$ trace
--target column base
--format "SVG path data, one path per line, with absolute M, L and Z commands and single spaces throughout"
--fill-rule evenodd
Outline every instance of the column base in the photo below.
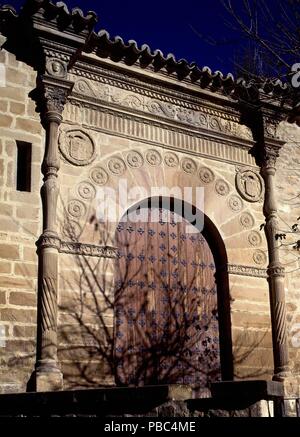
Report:
M 290 370 L 285 371 L 279 372 L 273 375 L 272 379 L 273 381 L 284 382 L 292 378 L 292 374 Z
M 40 392 L 55 391 L 59 391 L 63 389 L 63 375 L 60 371 L 58 372 L 37 372 L 39 371 L 35 372 L 35 391 Z

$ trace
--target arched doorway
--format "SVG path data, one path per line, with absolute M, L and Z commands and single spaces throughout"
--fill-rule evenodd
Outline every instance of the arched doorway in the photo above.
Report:
M 221 362 L 220 336 L 219 318 L 220 300 L 217 281 L 215 258 L 205 233 L 210 235 L 209 229 L 211 222 L 206 221 L 206 231 L 202 232 L 185 219 L 183 214 L 178 214 L 178 207 L 174 209 L 174 202 L 170 204 L 170 208 L 163 209 L 160 199 L 156 206 L 152 199 L 148 199 L 140 204 L 141 218 L 132 220 L 130 213 L 119 223 L 116 233 L 116 239 L 119 249 L 115 297 L 114 348 L 117 383 L 122 385 L 169 384 L 183 383 L 204 387 L 210 382 L 219 381 L 224 375 Z M 211 235 L 212 245 L 217 246 L 216 239 Z M 223 298 L 221 306 L 225 305 Z

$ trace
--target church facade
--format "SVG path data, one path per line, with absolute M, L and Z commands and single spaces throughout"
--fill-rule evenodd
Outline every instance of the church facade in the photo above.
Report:
M 131 387 L 164 384 L 190 387 L 193 399 L 208 391 L 211 383 L 225 381 L 272 381 L 280 387 L 281 399 L 291 401 L 296 415 L 299 386 L 300 353 L 297 334 L 299 326 L 298 256 L 292 245 L 292 232 L 283 240 L 277 237 L 297 220 L 297 191 L 299 154 L 297 150 L 298 126 L 286 123 L 287 113 L 273 102 L 273 97 L 285 92 L 281 83 L 270 83 L 258 92 L 246 83 L 174 58 L 117 37 L 112 39 L 105 31 L 95 32 L 96 16 L 91 13 L 85 17 L 78 8 L 70 12 L 65 5 L 29 0 L 19 13 L 6 5 L 0 11 L 3 45 L 0 55 L 4 83 L 0 90 L 1 162 L 0 281 L 0 389 L 2 393 L 42 392 L 118 386 Z

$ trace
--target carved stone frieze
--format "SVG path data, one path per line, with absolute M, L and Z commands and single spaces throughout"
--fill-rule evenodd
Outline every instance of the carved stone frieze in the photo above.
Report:
M 263 181 L 260 175 L 252 169 L 240 167 L 238 166 L 236 176 L 236 187 L 238 192 L 242 198 L 250 202 L 256 202 L 262 200 L 263 192 Z
M 117 248 L 109 246 L 99 246 L 90 244 L 86 244 L 77 242 L 68 242 L 62 241 L 61 243 L 60 252 L 63 253 L 77 255 L 94 257 L 109 258 L 117 258 Z
M 75 82 L 74 88 L 74 92 L 79 94 L 97 99 L 108 101 L 109 100 L 110 90 L 108 86 L 104 85 L 102 85 L 94 86 L 91 81 L 88 81 L 84 79 L 80 79 Z
M 135 88 L 133 92 L 126 89 L 120 89 L 114 82 L 110 85 L 104 85 L 94 80 L 89 80 L 77 77 L 74 88 L 75 95 L 77 95 L 81 98 L 88 97 L 123 107 L 128 108 L 157 116 L 165 117 L 171 120 L 222 133 L 243 138 L 247 140 L 252 140 L 252 132 L 244 125 L 240 125 L 237 117 L 225 115 L 222 111 L 216 109 L 204 108 L 194 104 L 187 108 L 184 104 L 185 100 L 174 99 L 164 100 L 162 95 L 155 93 L 143 92 L 143 88 Z
M 267 273 L 266 269 L 249 266 L 230 264 L 228 264 L 228 273 L 237 275 L 246 276 L 265 278 L 267 277 Z
M 268 266 L 267 272 L 270 277 L 279 277 L 284 278 L 285 276 L 285 270 L 283 266 L 279 263 L 277 265 L 273 266 Z
M 61 153 L 66 160 L 74 165 L 79 166 L 83 166 L 88 165 L 93 162 L 96 156 L 96 150 L 94 142 L 91 136 L 81 129 L 75 129 L 69 129 L 68 130 L 62 129 L 59 136 L 59 148 Z
M 60 240 L 58 236 L 59 235 L 53 235 L 55 234 L 44 232 L 38 240 L 36 244 L 36 245 L 39 251 L 40 250 L 46 248 L 53 248 L 59 250 L 60 246 Z
M 115 134 L 128 139 L 136 139 L 141 142 L 148 144 L 156 144 L 172 151 L 183 151 L 192 155 L 203 156 L 216 159 L 220 161 L 246 165 L 249 166 L 256 166 L 254 157 L 248 152 L 251 146 L 243 144 L 237 139 L 234 141 L 233 137 L 227 140 L 225 137 L 221 140 L 217 138 L 213 139 L 207 130 L 207 134 L 203 131 L 198 133 L 182 126 L 175 129 L 171 129 L 164 123 L 155 122 L 145 119 L 138 119 L 130 115 L 106 108 L 104 109 L 95 104 L 80 102 L 71 97 L 70 102 L 64 114 L 65 120 L 73 124 L 86 124 L 98 131 L 111 134 L 112 130 Z

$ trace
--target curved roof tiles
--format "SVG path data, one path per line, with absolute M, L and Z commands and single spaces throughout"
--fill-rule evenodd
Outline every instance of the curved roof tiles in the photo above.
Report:
M 232 74 L 223 75 L 220 71 L 212 72 L 209 67 L 205 66 L 201 68 L 194 62 L 190 63 L 184 59 L 177 60 L 173 54 L 164 55 L 160 50 L 152 50 L 146 43 L 139 47 L 136 41 L 130 40 L 126 42 L 119 36 L 111 37 L 106 30 L 100 30 L 97 34 L 93 29 L 98 20 L 96 12 L 90 11 L 85 15 L 81 9 L 76 7 L 70 10 L 64 2 L 54 3 L 50 0 L 27 0 L 18 15 L 13 7 L 5 5 L 0 8 L 0 22 L 1 30 L 7 21 L 13 21 L 20 17 L 40 13 L 46 21 L 59 20 L 61 30 L 71 27 L 75 34 L 87 30 L 90 36 L 83 51 L 96 53 L 99 57 L 108 58 L 116 62 L 122 61 L 129 66 L 139 62 L 140 68 L 146 68 L 151 66 L 154 71 L 164 71 L 169 74 L 176 73 L 178 80 L 188 79 L 193 83 L 198 83 L 201 88 L 208 88 L 214 91 L 222 91 L 233 96 L 246 93 L 255 97 L 261 92 L 265 94 L 277 96 L 285 94 L 289 85 L 280 81 L 271 79 L 262 81 L 259 85 L 253 81 L 246 81 L 242 78 L 235 79 Z

